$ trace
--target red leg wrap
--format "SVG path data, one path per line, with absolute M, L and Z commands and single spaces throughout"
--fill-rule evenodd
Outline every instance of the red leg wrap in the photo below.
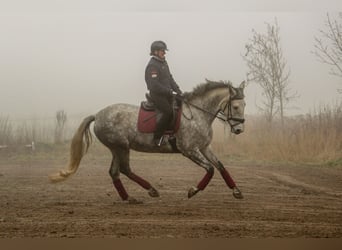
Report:
M 232 189 L 232 188 L 236 187 L 236 184 L 235 183 L 226 169 L 224 167 L 220 169 L 220 172 L 223 178 L 228 186 L 228 187 Z
M 213 176 L 214 172 L 213 169 L 210 169 L 199 183 L 197 186 L 198 189 L 200 190 L 204 190 L 205 188 L 206 187 Z
M 150 190 L 148 189 L 152 188 L 151 184 L 135 174 L 134 173 L 130 173 L 128 176 L 128 178 L 129 178 L 137 183 L 145 189 Z
M 113 183 L 120 196 L 123 199 L 121 200 L 126 200 L 128 199 L 128 195 L 120 179 L 117 179 L 113 181 Z

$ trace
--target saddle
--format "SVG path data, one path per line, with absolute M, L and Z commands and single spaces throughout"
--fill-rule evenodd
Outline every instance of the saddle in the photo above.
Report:
M 154 133 L 157 123 L 159 120 L 162 114 L 155 106 L 149 94 L 147 93 L 145 94 L 146 100 L 147 101 L 142 101 L 140 106 L 140 110 L 139 110 L 137 127 L 139 132 L 144 133 Z M 181 106 L 178 106 L 176 101 L 173 105 L 174 111 L 174 116 L 173 121 L 165 132 L 166 135 L 172 135 L 176 133 L 178 131 L 181 117 Z

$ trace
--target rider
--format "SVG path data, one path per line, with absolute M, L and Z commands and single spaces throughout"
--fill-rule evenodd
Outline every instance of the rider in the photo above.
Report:
M 151 45 L 151 52 L 150 50 L 151 59 L 146 67 L 145 74 L 145 80 L 152 99 L 157 109 L 161 111 L 162 115 L 156 127 L 153 140 L 156 145 L 160 146 L 162 142 L 162 138 L 165 131 L 168 127 L 173 118 L 173 96 L 182 94 L 182 92 L 177 84 L 173 78 L 170 72 L 165 56 L 167 49 L 167 45 L 162 41 L 154 41 Z

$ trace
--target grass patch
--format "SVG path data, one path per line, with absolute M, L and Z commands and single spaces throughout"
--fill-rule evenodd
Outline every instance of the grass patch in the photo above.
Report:
M 211 146 L 218 158 L 234 164 L 251 164 L 302 165 L 342 167 L 342 102 L 332 107 L 324 106 L 309 114 L 286 118 L 284 125 L 276 121 L 271 124 L 267 124 L 266 119 L 261 116 L 246 116 L 245 132 L 239 135 L 234 135 L 230 133 L 229 125 L 224 126 L 221 122 L 214 122 L 214 138 Z M 68 161 L 69 155 L 70 141 L 80 122 L 80 118 L 71 119 L 63 126 L 65 138 L 59 143 L 54 143 L 54 133 L 56 124 L 52 121 L 32 119 L 32 121 L 13 122 L 9 117 L 0 117 L 0 146 L 6 145 L 9 147 L 0 147 L 0 161 L 10 161 L 30 159 L 61 159 Z M 108 149 L 95 139 L 86 156 L 89 160 L 99 160 L 106 162 L 111 160 L 111 154 Z M 131 152 L 131 159 L 171 159 L 175 156 Z M 26 146 L 35 141 L 35 150 Z

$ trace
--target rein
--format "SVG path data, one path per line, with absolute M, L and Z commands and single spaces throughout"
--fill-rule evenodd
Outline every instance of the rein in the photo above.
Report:
M 205 113 L 207 113 L 225 122 L 227 121 L 226 119 L 222 118 L 222 116 L 217 115 L 224 112 L 220 111 L 219 111 L 216 113 L 211 112 L 200 107 L 194 104 L 184 100 L 182 100 L 183 102 L 189 106 L 191 106 Z M 186 119 L 191 120 L 193 118 L 192 113 L 191 114 L 191 118 L 186 117 L 183 112 L 183 115 Z M 191 110 L 189 107 L 190 111 L 191 112 Z
M 224 109 L 219 111 L 215 113 L 211 112 L 200 107 L 183 99 L 182 101 L 189 106 L 192 106 L 201 111 L 205 113 L 207 113 L 224 122 L 228 122 L 228 123 L 232 128 L 235 126 L 236 126 L 241 123 L 244 123 L 245 119 L 241 118 L 236 118 L 232 116 L 232 114 L 231 101 L 234 100 L 241 99 L 239 98 L 233 98 L 235 99 L 229 98 L 228 102 L 226 104 Z M 224 116 L 224 112 L 228 107 L 228 111 L 227 118 L 223 118 L 222 116 Z M 183 116 L 187 119 L 190 120 L 193 118 L 192 113 L 191 114 L 192 117 L 190 118 L 186 117 L 183 112 Z M 231 121 L 235 121 L 239 123 L 236 124 L 232 124 Z M 190 111 L 191 112 L 191 108 Z

